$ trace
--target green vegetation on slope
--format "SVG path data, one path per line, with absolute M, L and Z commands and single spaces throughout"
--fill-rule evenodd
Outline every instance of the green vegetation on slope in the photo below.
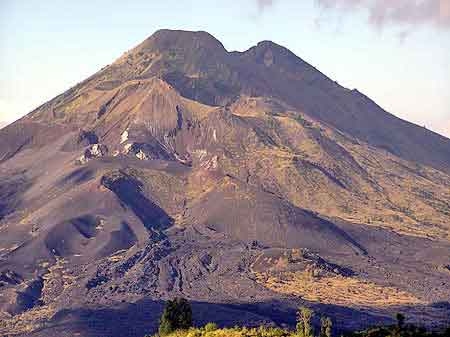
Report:
M 329 337 L 336 336 L 332 328 L 332 322 L 330 318 L 325 316 L 321 316 L 321 324 L 320 331 L 316 332 L 312 323 L 314 313 L 311 309 L 304 307 L 300 307 L 297 313 L 297 320 L 296 331 L 289 330 L 276 327 L 268 327 L 264 326 L 248 328 L 249 327 L 218 328 L 217 324 L 211 322 L 202 327 L 198 328 L 192 327 L 192 310 L 188 301 L 184 299 L 178 298 L 172 301 L 168 301 L 160 320 L 159 334 L 153 337 L 163 336 L 168 337 L 316 337 Z M 443 332 L 432 332 L 428 331 L 424 328 L 409 324 L 405 324 L 405 317 L 401 314 L 396 314 L 397 324 L 395 325 L 374 327 L 363 331 L 358 331 L 341 334 L 342 337 L 450 337 L 450 327 Z
M 178 330 L 167 336 L 168 337 L 297 337 L 301 336 L 298 332 L 272 327 L 259 327 L 255 328 L 239 327 L 217 329 L 212 331 L 207 329 L 206 326 L 199 328 L 191 328 L 187 330 Z M 345 337 L 446 337 L 450 336 L 450 330 L 439 333 L 426 331 L 425 329 L 408 325 L 400 329 L 396 326 L 386 326 L 373 328 L 362 331 L 354 332 L 342 335 Z

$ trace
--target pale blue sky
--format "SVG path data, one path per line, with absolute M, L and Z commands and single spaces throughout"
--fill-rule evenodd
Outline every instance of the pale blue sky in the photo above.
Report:
M 164 28 L 192 30 L 206 30 L 221 40 L 228 50 L 245 50 L 262 40 L 270 40 L 283 45 L 342 85 L 362 91 L 391 113 L 450 136 L 450 28 L 424 24 L 418 27 L 392 24 L 378 29 L 368 23 L 368 15 L 364 10 L 346 11 L 325 10 L 317 5 L 317 0 L 279 0 L 261 10 L 256 0 L 227 1 L 223 0 L 108 1 L 104 0 L 75 1 L 53 0 L 0 0 L 0 121 L 12 121 L 84 79 L 106 65 L 159 29 Z M 399 38 L 404 31 L 410 32 L 405 40 Z

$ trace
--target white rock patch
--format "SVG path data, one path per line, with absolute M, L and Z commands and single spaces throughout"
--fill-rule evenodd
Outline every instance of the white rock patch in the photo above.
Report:
M 133 145 L 132 143 L 129 143 L 125 145 L 124 148 L 124 154 L 128 154 Z
M 85 164 L 90 160 L 94 158 L 97 158 L 105 156 L 108 152 L 108 150 L 106 146 L 102 144 L 94 144 L 85 150 L 84 154 L 77 159 L 77 163 L 81 164 Z
M 138 150 L 140 151 L 136 153 L 136 157 L 141 160 L 148 160 L 148 157 L 146 153 L 141 150 Z
M 128 139 L 129 134 L 128 130 L 126 130 L 122 133 L 121 138 L 120 144 L 121 144 L 125 143 Z

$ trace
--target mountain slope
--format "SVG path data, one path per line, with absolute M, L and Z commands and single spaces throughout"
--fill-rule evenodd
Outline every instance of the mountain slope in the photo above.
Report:
M 189 32 L 160 30 L 138 46 L 125 54 L 115 62 L 78 86 L 37 110 L 58 113 L 58 106 L 68 107 L 66 102 L 72 101 L 88 88 L 96 87 L 98 89 L 112 88 L 132 79 L 140 79 L 158 76 L 168 82 L 184 96 L 209 105 L 224 105 L 234 101 L 238 95 L 260 96 L 277 98 L 289 104 L 298 110 L 372 145 L 383 148 L 400 157 L 439 169 L 450 172 L 450 140 L 435 133 L 402 120 L 386 112 L 365 96 L 356 90 L 349 90 L 340 86 L 286 49 L 269 41 L 264 41 L 244 52 L 227 52 L 219 41 L 205 32 Z
M 255 323 L 264 320 L 290 324 L 278 311 L 292 310 L 300 302 L 332 312 L 341 328 L 382 321 L 399 309 L 428 324 L 442 325 L 448 315 L 450 240 L 450 140 L 391 116 L 359 92 L 344 89 L 284 48 L 266 40 L 245 52 L 227 52 L 220 42 L 206 32 L 159 31 L 104 69 L 0 131 L 0 280 L 2 333 L 32 333 L 57 336 L 62 323 L 69 333 L 110 337 L 111 329 L 90 330 L 83 310 L 120 314 L 124 303 L 140 303 L 146 298 L 152 299 L 149 307 L 160 311 L 160 301 L 180 294 L 220 312 L 224 324 L 235 324 L 239 315 L 251 315 Z M 118 335 L 129 329 L 123 321 L 113 332 Z M 363 323 L 351 321 L 354 314 L 364 317 Z M 380 291 L 386 292 L 383 306 L 377 297 Z M 351 294 L 348 301 L 341 301 L 341 291 Z M 329 293 L 323 293 L 322 284 L 329 284 Z

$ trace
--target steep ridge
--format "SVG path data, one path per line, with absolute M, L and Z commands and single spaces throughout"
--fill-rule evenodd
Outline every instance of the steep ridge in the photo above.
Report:
M 60 324 L 66 324 L 82 335 L 111 336 L 111 329 L 90 331 L 78 310 L 118 307 L 119 302 L 136 303 L 147 297 L 157 302 L 180 294 L 208 306 L 229 305 L 243 315 L 276 301 L 281 311 L 290 310 L 300 303 L 317 306 L 319 310 L 333 311 L 343 328 L 358 324 L 350 318 L 357 314 L 366 317 L 365 324 L 385 320 L 386 316 L 400 310 L 411 313 L 411 319 L 426 319 L 428 324 L 442 324 L 448 315 L 448 261 L 450 257 L 450 141 L 388 114 L 361 94 L 341 87 L 286 49 L 266 40 L 245 52 L 227 52 L 221 43 L 208 33 L 161 30 L 94 75 L 0 131 L 0 280 L 2 333 L 27 333 L 45 327 L 42 334 L 58 334 Z M 351 294 L 356 288 L 366 289 L 365 294 L 355 293 L 355 304 L 340 301 L 341 291 Z M 261 308 L 263 314 L 253 318 L 292 324 Z M 26 306 L 21 305 L 24 292 L 36 283 L 41 287 L 28 297 Z M 376 296 L 384 288 L 388 305 L 382 306 Z M 328 281 L 332 292 L 324 296 L 320 286 Z M 318 292 L 304 294 L 310 283 L 318 285 Z M 236 318 L 223 317 L 226 324 L 235 324 Z M 116 331 L 117 336 L 128 328 L 126 324 Z

